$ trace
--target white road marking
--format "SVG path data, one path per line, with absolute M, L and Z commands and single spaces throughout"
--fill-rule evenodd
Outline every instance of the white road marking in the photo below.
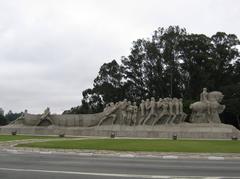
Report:
M 61 174 L 80 175 L 100 176 L 113 177 L 117 177 L 132 178 L 136 178 L 155 179 L 186 179 L 190 178 L 199 179 L 222 179 L 226 178 L 233 179 L 239 179 L 239 177 L 214 177 L 196 176 L 169 176 L 153 175 L 149 175 L 131 174 L 123 174 L 105 173 L 96 173 L 86 172 L 68 171 L 59 171 L 45 170 L 27 169 L 23 169 L 5 168 L 0 168 L 0 170 L 4 171 L 8 171 L 25 172 L 29 172 L 46 173 Z

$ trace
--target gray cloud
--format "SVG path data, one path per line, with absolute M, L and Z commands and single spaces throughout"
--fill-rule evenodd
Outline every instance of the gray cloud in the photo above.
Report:
M 128 55 L 131 47 L 131 43 L 138 38 L 145 38 L 150 37 L 153 31 L 159 27 L 167 27 L 170 25 L 179 25 L 182 27 L 186 27 L 188 32 L 211 35 L 219 31 L 224 31 L 228 33 L 236 33 L 239 37 L 240 21 L 240 15 L 238 9 L 240 2 L 235 0 L 181 0 L 170 0 L 166 1 L 160 0 L 123 0 L 119 1 L 105 0 L 34 0 L 0 0 L 0 7 L 0 106 L 6 111 L 10 109 L 18 112 L 23 111 L 26 107 L 30 112 L 37 113 L 42 112 L 46 106 L 49 106 L 53 112 L 59 113 L 66 109 L 80 104 L 81 100 L 81 92 L 92 85 L 92 81 L 96 76 L 101 65 L 105 62 Z

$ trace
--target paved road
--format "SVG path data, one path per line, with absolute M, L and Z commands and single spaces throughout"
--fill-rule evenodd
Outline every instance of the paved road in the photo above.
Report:
M 72 155 L 48 154 L 44 154 L 25 152 L 20 152 L 0 151 L 0 179 L 108 179 L 113 178 L 113 179 L 136 178 L 179 178 L 175 176 L 181 176 L 181 178 L 202 178 L 211 177 L 208 179 L 229 178 L 240 178 L 240 161 L 238 160 L 233 161 L 225 160 L 221 161 L 213 160 L 184 160 L 149 158 L 135 158 L 113 157 L 99 157 Z

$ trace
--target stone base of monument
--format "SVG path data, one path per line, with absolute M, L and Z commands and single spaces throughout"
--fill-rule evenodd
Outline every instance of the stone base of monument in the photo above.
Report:
M 18 134 L 39 135 L 58 135 L 63 133 L 67 136 L 95 136 L 110 137 L 114 133 L 116 137 L 122 137 L 145 138 L 171 138 L 176 135 L 178 139 L 184 138 L 195 139 L 229 139 L 236 138 L 240 139 L 240 131 L 233 126 L 224 124 L 210 124 L 205 123 L 199 124 L 183 123 L 181 124 L 168 125 L 150 126 L 137 126 L 111 125 L 107 125 L 96 127 L 60 127 L 56 126 L 40 127 L 29 127 L 18 125 L 11 125 L 5 126 L 0 128 L 0 134 L 12 134 L 13 131 Z

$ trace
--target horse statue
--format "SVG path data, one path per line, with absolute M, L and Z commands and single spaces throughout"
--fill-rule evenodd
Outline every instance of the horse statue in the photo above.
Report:
M 220 103 L 222 100 L 224 96 L 222 93 L 222 92 L 217 91 L 207 92 L 206 88 L 204 88 L 203 91 L 200 96 L 200 101 L 194 103 L 190 105 L 190 109 L 192 110 L 192 113 L 190 117 L 190 122 L 195 123 L 221 123 L 219 116 L 219 114 L 223 112 L 225 108 L 225 105 L 221 105 Z

